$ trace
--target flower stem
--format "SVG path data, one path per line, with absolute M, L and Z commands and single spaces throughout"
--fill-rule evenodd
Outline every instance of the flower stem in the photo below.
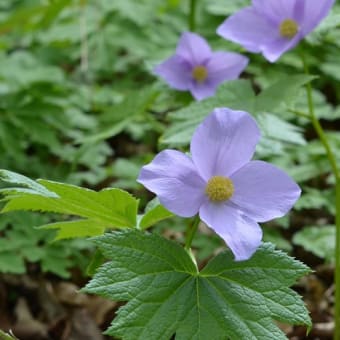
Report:
M 306 91 L 309 111 L 310 119 L 315 130 L 320 140 L 324 147 L 334 175 L 335 177 L 335 192 L 336 214 L 335 218 L 336 232 L 335 259 L 335 312 L 334 310 L 335 318 L 335 329 L 334 340 L 340 340 L 340 174 L 336 158 L 331 148 L 326 135 L 318 119 L 315 114 L 314 108 L 314 104 L 312 94 L 312 88 L 310 83 L 307 83 L 305 87 L 306 87 Z M 301 56 L 304 69 L 305 72 L 308 76 L 309 72 L 308 65 L 305 57 L 302 52 Z
M 336 179 L 336 239 L 335 256 L 336 260 L 335 269 L 335 331 L 334 340 L 340 340 L 340 180 L 339 175 Z
M 188 252 L 190 250 L 193 238 L 197 231 L 200 220 L 201 219 L 197 216 L 196 216 L 192 223 L 193 224 L 190 224 L 187 230 L 186 237 L 185 248 Z
M 306 91 L 309 111 L 309 115 L 313 126 L 319 138 L 325 149 L 327 156 L 332 168 L 332 170 L 336 178 L 339 178 L 339 173 L 335 157 L 331 149 L 330 145 L 322 127 L 318 119 L 315 114 L 312 93 L 312 88 L 310 82 L 305 85 Z M 309 75 L 309 71 L 305 56 L 301 53 L 304 70 L 307 75 Z
M 196 15 L 196 0 L 190 0 L 190 9 L 188 27 L 189 25 L 189 30 L 192 32 L 194 32 L 196 28 L 196 21 L 195 23 Z

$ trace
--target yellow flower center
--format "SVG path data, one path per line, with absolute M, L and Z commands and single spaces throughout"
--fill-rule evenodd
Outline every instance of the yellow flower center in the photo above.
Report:
M 280 34 L 282 37 L 291 39 L 292 38 L 296 35 L 299 29 L 297 22 L 291 19 L 286 19 L 282 21 L 279 28 L 280 32 Z
M 208 75 L 208 72 L 206 67 L 201 65 L 193 68 L 192 73 L 192 77 L 199 83 L 201 83 L 205 81 Z
M 232 182 L 229 178 L 222 176 L 213 176 L 208 182 L 206 186 L 205 191 L 210 200 L 214 202 L 220 202 L 228 200 L 233 194 L 234 192 L 234 186 Z

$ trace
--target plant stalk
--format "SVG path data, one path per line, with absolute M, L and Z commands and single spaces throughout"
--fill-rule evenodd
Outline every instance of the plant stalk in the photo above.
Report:
M 336 181 L 336 219 L 335 217 L 336 223 L 336 236 L 335 257 L 335 314 L 335 327 L 334 340 L 340 340 L 340 179 L 338 174 Z
M 193 239 L 195 234 L 196 234 L 200 220 L 201 219 L 197 216 L 196 216 L 192 223 L 193 224 L 190 224 L 187 230 L 186 235 L 185 249 L 188 251 L 190 250 Z
M 196 28 L 196 7 L 197 1 L 195 0 L 190 0 L 190 5 L 189 20 L 188 24 L 189 28 L 189 31 L 194 32 Z
M 334 309 L 335 321 L 335 325 L 334 340 L 340 340 L 340 175 L 338 165 L 334 154 L 329 143 L 326 135 L 316 115 L 315 115 L 313 98 L 312 95 L 312 88 L 310 82 L 305 85 L 306 90 L 309 113 L 312 124 L 320 140 L 324 147 L 334 175 L 335 179 L 335 195 L 336 213 L 335 217 L 336 233 L 335 256 L 335 304 Z M 305 72 L 308 76 L 309 72 L 308 65 L 305 57 L 302 52 L 301 56 L 304 69 Z

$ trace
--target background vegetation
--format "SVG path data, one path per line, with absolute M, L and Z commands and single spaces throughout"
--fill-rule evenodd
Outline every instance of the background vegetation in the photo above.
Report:
M 331 15 L 306 40 L 302 46 L 286 54 L 275 64 L 270 64 L 258 55 L 248 55 L 251 61 L 242 79 L 221 85 L 217 96 L 198 103 L 193 101 L 190 94 L 174 91 L 152 74 L 153 67 L 173 53 L 180 34 L 188 29 L 189 2 L 177 0 L 105 0 L 97 1 L 75 0 L 7 0 L 0 3 L 0 167 L 34 178 L 44 178 L 99 190 L 105 187 L 121 187 L 141 198 L 141 209 L 151 197 L 135 180 L 142 165 L 151 160 L 156 152 L 166 147 L 173 147 L 185 150 L 195 127 L 214 107 L 226 106 L 235 109 L 248 110 L 258 120 L 263 137 L 256 153 L 257 158 L 267 160 L 286 170 L 303 188 L 303 195 L 290 215 L 264 225 L 265 238 L 308 264 L 316 272 L 300 282 L 296 289 L 303 294 L 315 324 L 309 339 L 331 337 L 332 331 L 334 229 L 334 182 L 325 153 L 308 120 L 298 113 L 308 111 L 302 86 L 311 79 L 303 75 L 298 51 L 302 48 L 310 63 L 318 115 L 326 128 L 337 157 L 340 162 L 340 74 L 339 65 L 340 43 L 340 3 L 335 5 Z M 78 320 L 91 320 L 90 339 L 101 339 L 99 328 L 105 329 L 117 306 L 80 295 L 65 296 L 61 293 L 83 286 L 88 279 L 87 267 L 94 252 L 93 245 L 85 239 L 66 239 L 54 242 L 55 231 L 33 228 L 60 220 L 55 214 L 43 215 L 27 212 L 0 214 L 0 329 L 13 329 L 21 339 L 39 339 L 85 339 Z M 248 4 L 247 0 L 230 1 L 200 0 L 197 7 L 196 31 L 207 39 L 214 49 L 244 52 L 237 46 L 223 40 L 215 34 L 216 27 L 231 13 Z M 193 242 L 202 266 L 214 250 L 223 248 L 223 242 L 204 228 Z M 184 221 L 172 219 L 156 225 L 155 231 L 168 237 L 183 241 Z M 304 338 L 305 331 L 298 328 L 285 329 L 289 335 Z

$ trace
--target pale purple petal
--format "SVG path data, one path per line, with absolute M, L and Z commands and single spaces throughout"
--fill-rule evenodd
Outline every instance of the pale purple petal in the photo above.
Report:
M 263 55 L 268 61 L 273 62 L 277 61 L 281 56 L 282 54 L 296 46 L 303 37 L 302 36 L 301 32 L 300 32 L 292 39 L 288 39 L 280 37 L 275 41 L 274 41 L 263 47 Z
M 262 231 L 259 225 L 245 216 L 241 215 L 240 212 L 226 204 L 214 204 L 210 202 L 207 202 L 202 205 L 199 211 L 200 218 L 224 240 L 233 253 L 236 261 L 240 261 L 249 259 L 260 245 L 262 237 Z
M 176 55 L 180 56 L 189 62 L 192 66 L 203 65 L 211 56 L 211 51 L 210 47 L 204 38 L 197 34 L 189 32 L 184 32 L 180 39 L 176 51 Z
M 243 9 L 231 16 L 218 28 L 217 33 L 223 37 L 232 41 L 240 44 L 249 51 L 257 53 L 262 52 L 265 58 L 271 62 L 275 61 L 285 52 L 295 47 L 304 36 L 314 29 L 329 12 L 335 0 L 318 1 L 306 0 L 252 0 L 252 7 L 247 7 Z M 280 24 L 287 19 L 292 19 L 298 24 L 299 30 L 297 35 L 292 39 L 284 38 L 280 36 Z
M 275 24 L 269 21 L 264 15 L 259 13 L 254 9 L 250 7 L 246 7 L 228 18 L 218 27 L 217 34 L 228 40 L 238 43 L 251 52 L 261 52 L 264 46 L 278 38 L 279 34 L 277 27 L 277 23 Z
M 260 222 L 264 222 L 284 215 L 289 211 L 300 196 L 301 191 L 298 185 L 284 172 L 271 164 L 261 161 L 251 161 L 233 174 L 230 178 L 234 185 L 234 193 L 230 200 L 240 208 L 246 216 L 254 220 Z
M 273 21 L 273 23 L 280 23 L 284 19 L 294 19 L 296 3 L 302 2 L 298 0 L 253 0 L 252 3 L 254 9 L 259 13 L 265 15 L 268 19 Z
M 190 148 L 194 164 L 202 177 L 207 181 L 213 176 L 217 175 L 228 176 L 250 161 L 254 153 L 256 145 L 260 136 L 260 132 L 255 120 L 247 113 L 242 111 L 236 111 L 225 108 L 217 108 L 198 126 L 192 138 Z
M 301 23 L 303 19 L 305 10 L 305 1 L 295 1 L 295 4 L 293 12 L 293 16 L 291 19 L 295 20 L 298 24 L 299 22 L 299 26 L 301 26 Z
M 331 9 L 335 2 L 335 0 L 313 0 L 315 1 L 307 0 L 300 0 L 304 2 L 304 14 L 301 26 L 304 34 L 305 35 L 312 31 L 329 13 Z
M 156 155 L 152 162 L 142 168 L 137 181 L 142 184 L 148 189 L 156 194 L 163 205 L 170 211 L 177 215 L 184 217 L 190 217 L 195 215 L 198 211 L 202 203 L 206 200 L 205 189 L 206 184 L 198 174 L 192 161 L 187 155 L 175 150 L 165 150 Z
M 217 85 L 213 84 L 211 84 L 207 81 L 202 83 L 198 83 L 194 81 L 193 80 L 190 86 L 190 90 L 194 98 L 199 101 L 208 97 L 210 97 L 214 95 L 216 90 Z
M 192 69 L 190 64 L 186 60 L 181 57 L 174 55 L 159 65 L 154 69 L 154 72 L 159 75 L 171 86 L 176 89 L 181 90 L 188 90 L 192 79 L 191 75 Z
M 189 88 L 192 94 L 196 100 L 201 100 L 214 95 L 219 84 L 227 80 L 236 79 L 247 65 L 248 63 L 248 58 L 236 53 L 228 52 L 214 52 L 209 60 L 205 64 L 208 74 L 207 78 L 204 82 L 200 83 L 193 79 Z
M 248 58 L 244 56 L 237 53 L 229 52 L 214 52 L 211 58 L 206 65 L 208 72 L 208 76 L 207 81 L 214 85 L 218 85 L 226 80 L 230 80 L 237 79 L 242 72 L 248 64 Z

